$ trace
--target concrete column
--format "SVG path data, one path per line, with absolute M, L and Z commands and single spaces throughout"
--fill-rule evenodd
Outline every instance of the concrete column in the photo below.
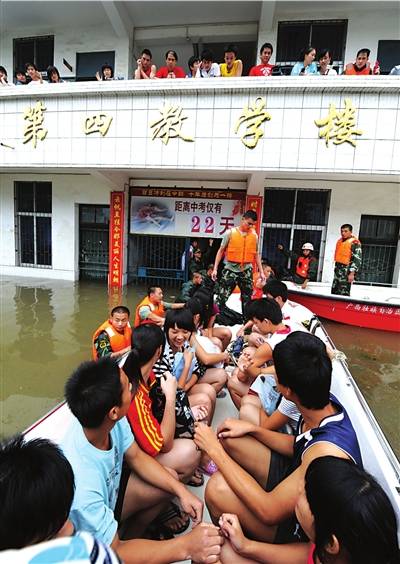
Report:
M 257 48 L 257 62 L 254 64 L 259 64 L 259 51 L 264 42 L 270 42 L 274 48 L 274 52 L 271 58 L 271 63 L 275 61 L 276 52 L 277 27 L 275 24 L 275 17 L 276 1 L 263 1 L 260 15 L 258 35 Z

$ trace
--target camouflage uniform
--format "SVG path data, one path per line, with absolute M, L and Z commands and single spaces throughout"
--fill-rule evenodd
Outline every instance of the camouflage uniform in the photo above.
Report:
M 246 306 L 249 301 L 250 303 L 253 290 L 253 270 L 251 264 L 245 264 L 239 272 L 232 270 L 226 266 L 223 270 L 221 278 L 219 282 L 219 288 L 217 301 L 220 308 L 222 309 L 225 305 L 237 284 L 239 287 L 241 292 L 242 306 L 243 314 Z
M 347 296 L 350 295 L 351 284 L 348 280 L 348 276 L 350 272 L 356 273 L 361 268 L 362 260 L 361 242 L 357 241 L 351 245 L 351 259 L 349 265 L 345 265 L 337 262 L 335 262 L 334 275 L 331 291 L 332 294 Z

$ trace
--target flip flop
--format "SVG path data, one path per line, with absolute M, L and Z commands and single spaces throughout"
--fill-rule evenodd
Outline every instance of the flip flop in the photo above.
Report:
M 165 539 L 165 533 L 169 533 L 173 535 L 178 535 L 186 531 L 190 524 L 190 517 L 188 516 L 181 526 L 174 527 L 168 526 L 168 522 L 173 520 L 177 518 L 184 519 L 184 515 L 185 515 L 177 504 L 171 501 L 166 509 L 161 513 L 158 516 L 153 523 L 154 523 L 159 530 L 161 535 L 164 535 Z
M 187 483 L 188 486 L 197 487 L 201 487 L 204 483 L 204 478 L 203 471 L 201 467 L 198 467 L 194 472 L 191 478 Z

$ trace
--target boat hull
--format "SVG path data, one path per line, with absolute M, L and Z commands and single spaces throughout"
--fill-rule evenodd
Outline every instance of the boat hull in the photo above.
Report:
M 351 325 L 367 328 L 393 332 L 400 332 L 400 307 L 394 305 L 375 302 L 358 301 L 350 298 L 346 299 L 342 297 L 338 298 L 331 296 L 308 294 L 288 288 L 289 292 L 289 298 L 299 303 L 313 311 L 319 317 Z

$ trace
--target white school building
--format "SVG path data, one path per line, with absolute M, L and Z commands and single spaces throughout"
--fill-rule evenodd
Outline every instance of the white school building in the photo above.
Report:
M 166 282 L 184 278 L 182 258 L 192 239 L 220 239 L 227 228 L 237 222 L 245 205 L 255 205 L 261 215 L 261 254 L 277 267 L 284 261 L 276 247 L 299 248 L 305 240 L 313 243 L 319 258 L 318 280 L 331 281 L 333 273 L 333 254 L 341 223 L 351 223 L 363 243 L 364 257 L 359 281 L 377 284 L 398 284 L 400 275 L 399 227 L 400 195 L 400 77 L 387 74 L 400 61 L 399 6 L 398 2 L 276 2 L 1 2 L 0 64 L 8 70 L 10 83 L 14 69 L 32 58 L 42 72 L 50 64 L 57 66 L 65 83 L 0 87 L 0 265 L 2 274 L 67 280 L 119 278 L 124 284 L 151 278 Z M 286 76 L 136 81 L 131 78 L 142 48 L 150 48 L 155 65 L 162 66 L 166 49 L 178 52 L 178 63 L 187 71 L 187 59 L 208 46 L 221 62 L 224 44 L 236 43 L 246 71 L 258 61 L 258 49 L 266 40 L 275 47 L 272 61 L 286 70 L 297 61 L 294 55 L 305 42 L 334 50 L 334 66 L 340 71 L 363 46 L 371 49 L 370 61 L 379 60 L 383 75 L 374 77 L 316 76 L 294 77 Z M 112 64 L 119 80 L 104 82 L 90 81 L 104 62 Z

